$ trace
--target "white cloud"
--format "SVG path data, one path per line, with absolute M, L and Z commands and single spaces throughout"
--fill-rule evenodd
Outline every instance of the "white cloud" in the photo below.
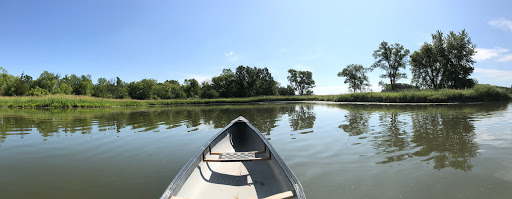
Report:
M 505 53 L 509 51 L 509 50 L 504 48 L 498 47 L 492 49 L 478 48 L 476 49 L 476 53 L 473 57 L 476 61 L 493 60 L 499 62 L 504 62 L 511 61 L 512 59 L 512 54 L 503 54 Z
M 512 31 L 512 21 L 510 21 L 504 18 L 497 18 L 490 20 L 488 23 L 488 25 L 504 30 Z
M 476 54 L 472 57 L 477 61 L 483 61 L 489 59 L 495 58 L 499 56 L 503 53 L 508 52 L 508 49 L 507 49 L 499 47 L 497 48 L 492 49 L 476 48 Z
M 212 78 L 212 76 L 210 75 L 203 75 L 199 74 L 195 74 L 190 76 L 195 79 L 200 83 L 204 81 L 206 81 L 210 82 Z
M 235 62 L 239 60 L 239 58 L 234 52 L 230 51 L 229 53 L 224 53 L 225 57 L 226 55 L 227 61 L 231 62 Z
M 493 69 L 489 69 L 475 68 L 474 72 L 493 79 L 506 80 L 512 80 L 512 71 L 501 70 Z
M 506 54 L 508 55 L 504 55 L 497 59 L 496 61 L 499 62 L 505 62 L 512 61 L 512 54 Z

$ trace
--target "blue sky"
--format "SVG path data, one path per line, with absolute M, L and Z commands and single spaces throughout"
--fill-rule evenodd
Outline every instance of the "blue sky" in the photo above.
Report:
M 445 32 L 467 30 L 478 51 L 473 76 L 483 83 L 505 86 L 512 86 L 512 2 L 508 1 L 297 1 L 174 1 L 155 0 L 133 1 L 126 0 L 112 1 L 72 1 L 68 0 L 52 1 L 2 0 L 0 4 L 0 65 L 11 74 L 19 75 L 24 72 L 36 78 L 44 70 L 61 74 L 91 74 L 94 80 L 100 77 L 113 78 L 117 76 L 127 82 L 149 78 L 154 78 L 161 82 L 172 79 L 182 81 L 188 78 L 195 78 L 201 81 L 219 75 L 223 68 L 235 68 L 239 65 L 245 65 L 269 68 L 276 80 L 285 86 L 288 69 L 311 70 L 316 83 L 315 94 L 335 94 L 348 92 L 347 87 L 336 74 L 349 64 L 361 64 L 368 68 L 374 61 L 372 54 L 381 41 L 401 44 L 412 52 L 419 49 L 421 44 L 431 41 L 430 34 L 438 30 Z M 380 70 L 375 70 L 369 74 L 374 91 L 380 90 L 378 86 Z M 410 83 L 410 79 L 405 79 L 400 82 Z M 405 71 L 411 76 L 408 67 Z

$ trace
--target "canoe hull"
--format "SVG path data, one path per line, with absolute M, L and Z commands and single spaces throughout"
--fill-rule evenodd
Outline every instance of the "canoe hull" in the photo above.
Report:
M 262 134 L 243 117 L 239 117 L 233 121 L 208 141 L 185 165 L 176 176 L 160 199 L 168 199 L 174 196 L 191 199 L 196 198 L 264 198 L 284 192 L 292 191 L 294 196 L 289 198 L 295 198 L 304 199 L 305 197 L 301 184 L 293 173 Z M 225 163 L 220 154 L 230 153 L 231 154 L 239 154 L 246 152 L 254 152 L 254 157 L 250 157 L 245 161 L 227 161 Z M 204 161 L 206 160 L 219 160 L 217 161 Z

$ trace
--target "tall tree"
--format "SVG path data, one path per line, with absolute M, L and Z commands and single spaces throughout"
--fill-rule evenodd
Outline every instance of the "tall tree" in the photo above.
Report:
M 229 69 L 223 69 L 221 75 L 212 78 L 212 85 L 213 89 L 217 91 L 220 97 L 224 97 L 225 98 L 230 97 L 234 97 L 236 93 L 236 91 L 235 74 Z
M 444 36 L 442 32 L 438 31 L 434 34 L 432 34 L 432 44 L 425 43 L 419 51 L 415 51 L 411 56 L 411 71 L 413 75 L 412 82 L 421 87 L 436 89 L 443 88 L 448 88 L 459 89 L 472 87 L 477 82 L 469 77 L 474 70 L 473 65 L 476 62 L 471 58 L 475 53 L 475 45 L 471 43 L 471 39 L 467 34 L 465 30 L 464 30 L 457 34 L 452 31 L 448 35 Z
M 290 84 L 299 95 L 310 95 L 314 93 L 311 89 L 315 87 L 315 82 L 312 77 L 312 72 L 308 71 L 298 71 L 293 69 L 289 69 L 288 72 L 289 74 L 287 78 L 289 80 Z
M 432 34 L 432 44 L 426 43 L 422 45 L 419 51 L 415 51 L 411 56 L 411 70 L 413 77 L 411 82 L 421 87 L 434 89 L 438 89 L 442 87 L 441 83 L 444 70 L 446 67 L 448 62 L 446 54 L 445 43 L 443 37 L 443 33 L 440 31 L 438 31 L 434 34 Z
M 58 74 L 51 73 L 47 71 L 44 71 L 39 77 L 36 81 L 36 85 L 42 89 L 46 90 L 50 93 L 52 93 L 54 89 L 57 89 L 60 78 Z
M 10 95 L 21 96 L 25 95 L 29 92 L 31 84 L 32 84 L 32 77 L 22 73 L 20 76 L 20 77 L 15 78 L 11 91 Z
M 396 43 L 393 45 L 388 45 L 388 42 L 382 41 L 378 49 L 374 51 L 373 56 L 377 61 L 371 66 L 372 69 L 379 68 L 386 72 L 379 77 L 384 78 L 389 78 L 392 90 L 395 90 L 395 83 L 399 80 L 403 78 L 407 78 L 406 74 L 399 71 L 401 68 L 405 69 L 408 62 L 408 56 L 410 52 L 407 48 L 406 50 L 401 44 Z
M 200 87 L 198 82 L 196 79 L 192 78 L 193 79 L 185 79 L 184 82 L 184 90 L 188 98 L 198 97 L 200 92 Z
M 475 62 L 472 57 L 476 52 L 475 50 L 476 46 L 472 42 L 466 31 L 463 30 L 457 34 L 453 31 L 448 34 L 445 39 L 446 45 L 446 49 L 447 57 L 449 61 L 446 70 L 443 74 L 443 82 L 447 88 L 452 88 L 457 89 L 468 88 L 473 87 L 477 82 L 473 79 L 468 78 L 472 73 L 474 69 L 473 65 Z
M 91 95 L 93 91 L 94 85 L 91 79 L 91 75 L 82 75 L 81 77 L 77 78 L 77 76 L 73 75 L 71 75 L 72 81 L 78 81 L 73 89 L 73 92 L 77 95 L 86 95 L 90 96 Z M 73 79 L 76 78 L 78 79 Z
M 349 90 L 353 91 L 354 93 L 358 90 L 361 92 L 365 90 L 370 86 L 369 82 L 368 77 L 366 74 L 367 71 L 372 69 L 366 68 L 365 69 L 362 65 L 356 64 L 350 64 L 345 67 L 342 71 L 338 73 L 338 77 L 345 77 L 345 79 L 344 83 L 348 83 L 349 85 Z

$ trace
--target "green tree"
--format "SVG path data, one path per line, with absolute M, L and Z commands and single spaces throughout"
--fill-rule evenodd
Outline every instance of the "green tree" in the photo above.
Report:
M 410 61 L 412 76 L 413 74 L 412 83 L 420 87 L 435 89 L 438 89 L 442 87 L 442 80 L 443 72 L 447 65 L 445 42 L 443 38 L 443 33 L 437 30 L 436 34 L 432 34 L 432 44 L 425 43 L 421 47 L 419 51 L 415 51 L 411 56 L 411 61 Z
M 179 81 L 175 80 L 167 80 L 163 83 L 168 83 L 173 84 L 179 86 L 180 86 L 180 85 Z
M 113 97 L 117 99 L 126 99 L 130 98 L 127 87 L 127 83 L 123 81 L 118 77 L 116 77 L 116 81 L 114 91 Z
M 288 72 L 289 74 L 287 78 L 289 81 L 291 87 L 300 95 L 310 95 L 314 93 L 311 89 L 315 87 L 315 82 L 312 77 L 312 72 L 308 71 L 298 71 L 293 69 L 289 69 Z
M 53 94 L 61 94 L 68 95 L 72 94 L 73 89 L 72 88 L 72 87 L 68 85 L 68 84 L 64 82 L 61 82 L 59 83 L 57 88 L 53 90 Z
M 229 69 L 223 69 L 221 75 L 212 78 L 212 86 L 214 90 L 218 93 L 220 97 L 226 98 L 235 96 L 237 90 L 235 80 L 235 74 Z
M 198 81 L 193 78 L 191 79 L 185 79 L 184 82 L 184 90 L 187 96 L 187 97 L 192 98 L 197 97 L 199 96 L 200 88 Z
M 97 97 L 108 98 L 112 98 L 113 96 L 115 85 L 114 81 L 109 81 L 105 78 L 99 78 L 96 85 L 94 87 L 94 91 L 92 95 Z
M 75 74 L 74 76 L 73 74 L 71 78 L 75 85 L 73 87 L 73 93 L 75 93 L 77 95 L 85 95 L 89 96 L 92 94 L 94 87 L 94 85 L 91 79 L 91 75 L 82 75 L 79 79 Z
M 370 85 L 369 82 L 368 77 L 366 74 L 366 72 L 371 69 L 365 68 L 361 65 L 357 64 L 350 64 L 345 67 L 342 71 L 337 74 L 338 77 L 345 77 L 345 79 L 344 83 L 348 83 L 349 85 L 349 90 L 353 91 L 355 93 L 357 90 L 362 91 L 366 90 Z
M 447 58 L 448 58 L 448 63 L 446 68 L 443 72 L 443 84 L 448 88 L 458 89 L 469 88 L 473 87 L 476 83 L 476 80 L 469 78 L 472 73 L 474 69 L 473 65 L 475 62 L 472 57 L 476 53 L 475 46 L 472 42 L 466 31 L 463 30 L 457 34 L 452 30 L 445 38 Z
M 475 80 L 469 78 L 474 69 L 473 64 L 476 62 L 471 58 L 475 53 L 475 45 L 471 43 L 471 39 L 467 34 L 465 30 L 464 30 L 457 34 L 452 31 L 445 37 L 441 31 L 438 31 L 434 34 L 432 34 L 432 44 L 425 43 L 419 51 L 415 51 L 411 56 L 411 71 L 413 75 L 412 82 L 421 87 L 434 89 L 447 88 L 459 89 L 473 87 L 476 82 Z
M 138 99 L 143 100 L 152 99 L 156 98 L 155 91 L 156 86 L 158 82 L 154 79 L 143 79 L 143 80 L 136 82 L 131 82 L 128 86 L 128 90 L 129 94 L 132 99 Z
M 399 80 L 403 78 L 407 78 L 405 73 L 400 72 L 400 68 L 405 69 L 408 62 L 408 56 L 410 52 L 408 49 L 406 49 L 401 45 L 397 43 L 393 45 L 388 45 L 388 42 L 382 41 L 378 49 L 374 51 L 373 56 L 377 61 L 371 66 L 372 69 L 379 68 L 386 72 L 379 77 L 384 78 L 389 78 L 391 87 L 394 92 L 395 88 L 395 83 Z
M 47 71 L 44 71 L 35 82 L 37 86 L 45 90 L 49 92 L 47 93 L 53 93 L 53 89 L 57 89 L 60 78 L 58 74 L 51 73 Z
M 207 81 L 203 81 L 201 86 L 200 97 L 203 98 L 210 98 L 208 99 L 216 98 L 218 97 L 218 93 L 214 90 L 212 85 L 208 82 Z
M 289 85 L 285 86 L 287 87 L 281 86 L 279 86 L 278 91 L 279 95 L 284 96 L 296 95 L 295 94 L 295 92 L 293 88 Z
M 32 83 L 32 77 L 23 73 L 20 75 L 21 76 L 16 78 L 13 84 L 13 88 L 11 90 L 11 95 L 20 96 L 27 95 L 30 90 L 30 87 Z

